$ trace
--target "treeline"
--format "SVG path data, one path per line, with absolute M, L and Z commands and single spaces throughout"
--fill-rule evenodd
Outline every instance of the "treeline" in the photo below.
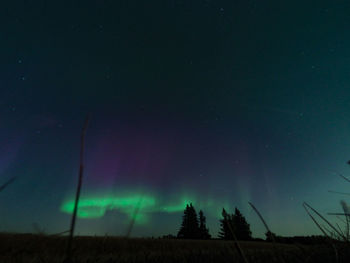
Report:
M 258 241 L 273 242 L 273 240 L 278 243 L 293 244 L 297 243 L 308 245 L 326 243 L 330 241 L 324 236 L 303 236 L 285 237 L 279 236 L 271 232 L 265 232 L 265 240 L 260 238 L 253 238 L 250 226 L 238 208 L 235 208 L 234 214 L 229 214 L 223 207 L 222 213 L 222 217 L 219 221 L 220 227 L 218 234 L 218 238 L 224 240 Z M 162 237 L 168 239 L 173 239 L 177 238 L 182 239 L 212 239 L 208 228 L 206 225 L 206 217 L 201 209 L 198 214 L 191 202 L 190 204 L 186 205 L 182 218 L 182 222 L 179 230 L 176 236 L 170 234 Z
M 295 243 L 307 245 L 320 244 L 329 244 L 330 240 L 329 237 L 324 236 L 320 235 L 304 236 L 297 236 L 287 237 L 279 236 L 271 232 L 266 232 L 268 233 L 265 233 L 266 238 L 265 241 L 269 242 L 273 242 L 273 238 L 277 243 L 291 244 L 295 244 Z M 332 239 L 332 243 L 336 242 L 340 242 L 341 241 L 335 240 L 337 239 Z
M 220 239 L 229 240 L 252 240 L 252 233 L 250 230 L 250 226 L 247 222 L 245 218 L 239 210 L 235 208 L 235 214 L 229 214 L 224 208 L 222 211 L 222 219 L 220 219 L 220 230 L 218 234 Z M 186 239 L 210 239 L 211 235 L 209 234 L 209 230 L 206 225 L 206 218 L 202 210 L 199 211 L 199 215 L 198 217 L 196 211 L 192 204 L 186 206 L 182 219 L 182 223 L 180 228 L 177 234 L 177 238 Z

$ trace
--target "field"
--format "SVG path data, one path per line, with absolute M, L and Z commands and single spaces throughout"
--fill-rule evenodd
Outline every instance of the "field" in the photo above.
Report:
M 243 262 L 234 247 L 233 242 L 216 240 L 200 241 L 193 240 L 147 239 L 135 238 L 127 239 L 112 237 L 76 237 L 74 240 L 72 262 L 82 263 L 93 262 L 105 263 L 120 262 L 118 263 L 127 262 L 139 263 L 148 262 L 189 262 L 193 263 L 200 262 L 206 263 L 231 262 Z M 64 253 L 67 242 L 67 237 L 56 237 L 40 235 L 24 234 L 0 234 L 0 263 L 14 263 L 49 262 L 56 263 L 64 261 Z M 334 250 L 330 245 L 322 244 L 309 246 L 293 244 L 294 245 L 278 244 L 276 251 L 271 243 L 259 242 L 239 242 L 249 262 L 336 262 Z M 349 262 L 350 256 L 349 246 L 337 244 L 337 250 L 339 257 L 339 262 Z

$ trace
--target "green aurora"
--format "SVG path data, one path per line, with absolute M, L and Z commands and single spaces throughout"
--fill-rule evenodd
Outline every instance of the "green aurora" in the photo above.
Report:
M 189 198 L 184 196 L 177 202 L 172 202 L 168 204 L 164 204 L 161 200 L 154 195 L 132 194 L 127 195 L 119 195 L 86 197 L 82 197 L 79 202 L 78 210 L 77 214 L 79 218 L 83 218 L 87 219 L 92 218 L 102 218 L 108 210 L 116 210 L 126 215 L 131 220 L 135 220 L 135 223 L 144 224 L 148 222 L 148 220 L 152 213 L 177 213 L 181 212 L 185 209 L 186 205 L 191 203 L 198 209 L 205 209 L 205 212 L 217 217 L 221 214 L 221 211 L 213 200 L 209 200 L 203 203 L 204 202 L 198 203 L 195 198 Z M 72 198 L 62 203 L 60 209 L 62 212 L 72 214 L 74 207 L 74 199 Z

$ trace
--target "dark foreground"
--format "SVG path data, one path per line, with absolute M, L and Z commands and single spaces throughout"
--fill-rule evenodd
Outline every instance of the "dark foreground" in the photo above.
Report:
M 139 263 L 148 262 L 182 262 L 199 263 L 242 262 L 232 242 L 215 240 L 207 241 L 155 239 L 126 239 L 111 237 L 77 237 L 74 241 L 74 248 L 72 262 L 83 263 L 91 262 L 108 263 L 116 262 L 120 263 L 127 262 Z M 59 262 L 63 262 L 67 238 L 65 237 L 55 237 L 36 235 L 24 235 L 2 234 L 0 237 L 0 262 L 4 263 Z M 312 245 L 308 246 L 295 244 L 291 245 L 283 244 L 278 244 L 276 251 L 271 243 L 259 242 L 240 242 L 242 248 L 247 258 L 250 263 L 269 262 L 336 262 L 335 250 L 330 246 L 326 244 Z M 339 262 L 350 262 L 350 246 L 343 244 L 337 244 L 337 249 Z

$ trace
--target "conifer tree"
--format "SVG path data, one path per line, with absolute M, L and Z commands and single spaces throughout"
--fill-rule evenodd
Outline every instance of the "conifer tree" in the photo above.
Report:
M 220 220 L 220 227 L 219 238 L 227 240 L 233 240 L 234 238 L 233 234 L 236 236 L 237 240 L 251 240 L 252 238 L 251 236 L 252 234 L 250 230 L 250 226 L 247 222 L 245 218 L 237 208 L 235 208 L 235 213 L 233 214 L 228 214 L 224 208 L 222 212 L 223 219 Z
M 185 211 L 184 212 L 182 223 L 177 235 L 178 238 L 187 239 L 195 239 L 199 237 L 199 225 L 197 215 L 192 203 L 191 202 L 189 206 L 187 203 Z
M 210 233 L 209 235 L 209 230 L 206 226 L 206 217 L 204 215 L 202 210 L 200 210 L 199 213 L 199 238 L 202 239 L 210 239 L 211 237 Z
M 230 227 L 231 226 L 232 229 L 232 215 L 228 214 L 224 208 L 223 207 L 222 213 L 222 217 L 223 217 L 220 221 L 220 225 L 219 238 L 226 240 L 232 240 L 234 239 L 232 233 L 230 229 Z M 230 226 L 228 225 L 230 224 Z
M 247 222 L 245 218 L 240 211 L 236 208 L 235 207 L 235 212 L 232 218 L 233 218 L 233 230 L 238 240 L 251 240 L 252 238 L 252 233 L 250 229 L 250 225 Z

